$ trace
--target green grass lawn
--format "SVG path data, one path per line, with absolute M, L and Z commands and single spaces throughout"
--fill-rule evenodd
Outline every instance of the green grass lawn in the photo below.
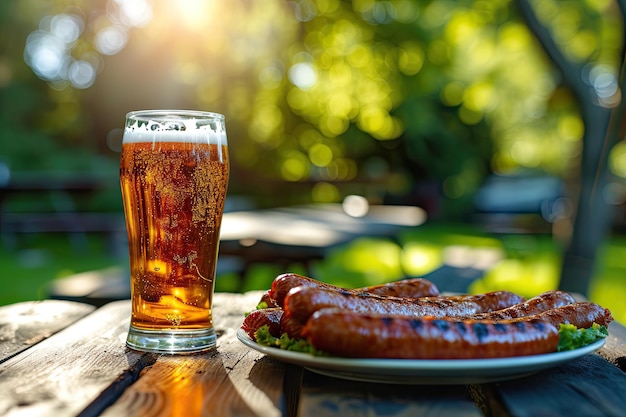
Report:
M 311 273 L 314 278 L 346 287 L 356 287 L 386 282 L 409 276 L 422 276 L 446 263 L 455 263 L 457 267 L 488 265 L 484 277 L 473 282 L 469 291 L 476 293 L 501 289 L 513 291 L 528 298 L 557 287 L 560 264 L 560 249 L 549 235 L 507 235 L 491 236 L 464 225 L 427 225 L 399 235 L 397 240 L 366 238 L 358 239 L 334 251 L 325 259 L 314 264 Z M 27 235 L 20 239 L 18 248 L 9 250 L 3 247 L 0 252 L 0 284 L 4 290 L 0 294 L 0 305 L 29 300 L 43 299 L 47 297 L 46 286 L 53 280 L 84 271 L 128 264 L 126 258 L 114 255 L 101 236 L 91 235 L 80 245 L 73 244 L 66 235 Z M 626 237 L 612 237 L 600 251 L 597 270 L 589 295 L 590 299 L 610 309 L 617 320 L 626 323 L 626 307 L 623 301 L 626 297 Z M 269 263 L 251 266 L 244 278 L 243 290 L 267 289 L 275 276 L 284 271 Z M 240 287 L 239 277 L 229 274 L 217 277 L 216 291 L 232 291 Z M 292 265 L 288 271 L 307 274 L 302 265 Z
M 52 280 L 65 277 L 77 273 L 91 270 L 104 268 L 124 262 L 113 256 L 104 239 L 100 236 L 85 236 L 85 240 L 71 241 L 68 236 L 60 234 L 49 235 L 21 235 L 15 249 L 0 245 L 0 284 L 4 290 L 0 294 L 0 305 L 23 301 L 43 299 L 47 297 L 46 287 Z

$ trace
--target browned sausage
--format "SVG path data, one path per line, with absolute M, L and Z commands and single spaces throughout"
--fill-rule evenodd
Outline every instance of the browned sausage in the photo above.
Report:
M 522 303 L 503 309 L 491 312 L 475 314 L 466 318 L 481 320 L 483 319 L 500 320 L 511 319 L 535 314 L 555 308 L 571 304 L 575 302 L 574 297 L 563 291 L 554 290 L 545 292 Z
M 572 324 L 579 328 L 590 328 L 594 322 L 600 325 L 606 326 L 614 320 L 609 310 L 593 302 L 577 302 L 571 304 L 552 309 L 536 314 L 525 317 L 514 318 L 509 321 L 516 322 L 523 321 L 526 319 L 540 319 L 550 323 L 558 328 L 560 323 L 568 324 Z
M 508 291 L 498 291 L 484 294 L 456 296 L 440 296 L 411 299 L 407 298 L 387 297 L 364 293 L 357 293 L 346 291 L 337 291 L 320 288 L 308 287 L 296 287 L 289 292 L 284 302 L 284 313 L 304 323 L 316 310 L 332 307 L 360 313 L 372 313 L 418 317 L 430 316 L 435 317 L 463 316 L 502 309 L 524 301 L 522 297 Z
M 333 289 L 338 287 L 307 277 L 292 273 L 287 273 L 277 276 L 273 281 L 268 295 L 274 300 L 277 305 L 282 307 L 284 304 L 284 299 L 289 291 L 294 288 L 302 286 L 305 287 L 320 287 Z
M 303 326 L 304 328 L 304 323 L 296 319 L 285 314 L 283 314 L 280 320 L 280 330 L 281 334 L 286 333 L 289 337 L 293 339 L 297 339 L 301 338 L 301 333 Z
M 390 296 L 408 298 L 418 298 L 439 295 L 439 291 L 435 284 L 428 280 L 423 278 L 411 278 L 409 279 L 399 280 L 383 284 L 354 289 L 356 292 L 360 291 L 383 296 Z
M 283 314 L 283 310 L 280 308 L 268 308 L 251 311 L 245 318 L 241 327 L 253 340 L 256 340 L 255 332 L 264 325 L 268 325 L 270 334 L 275 337 L 280 337 L 281 333 L 280 320 Z
M 572 324 L 579 328 L 589 328 L 594 323 L 606 326 L 614 319 L 609 310 L 591 302 L 578 302 L 528 316 L 505 320 L 482 320 L 447 318 L 442 319 L 428 318 L 413 318 L 372 314 L 360 314 L 333 309 L 326 309 L 316 312 L 307 322 L 301 333 L 318 349 L 339 356 L 383 358 L 400 358 L 447 359 L 499 357 L 527 355 L 554 352 L 558 343 L 558 328 L 561 323 Z M 556 342 L 552 339 L 556 331 Z
M 394 296 L 415 298 L 429 296 L 434 296 L 439 294 L 437 287 L 431 282 L 422 278 L 417 278 L 395 281 L 390 283 L 373 286 L 354 289 L 346 289 L 323 282 L 304 276 L 292 273 L 287 273 L 279 275 L 275 278 L 268 293 L 268 297 L 272 299 L 277 306 L 284 306 L 284 299 L 290 290 L 299 286 L 323 288 L 339 291 L 362 292 L 366 292 L 386 296 Z
M 268 325 L 270 334 L 275 337 L 279 337 L 286 333 L 290 338 L 297 339 L 301 338 L 301 333 L 304 323 L 301 322 L 285 315 L 283 309 L 278 307 L 276 308 L 269 308 L 254 310 L 246 316 L 241 327 L 248 335 L 251 339 L 256 340 L 256 333 L 263 325 Z
M 434 359 L 463 359 L 509 357 L 555 352 L 559 341 L 558 329 L 550 323 L 536 319 L 514 322 L 502 322 L 427 318 L 383 317 L 379 315 L 356 314 L 335 309 L 325 309 L 316 312 L 306 324 L 302 333 L 315 348 L 335 356 L 369 358 Z
M 262 294 L 262 295 L 260 300 L 258 304 L 264 303 L 265 305 L 264 309 L 265 308 L 270 308 L 279 307 L 279 306 L 273 298 L 272 299 L 269 289 Z

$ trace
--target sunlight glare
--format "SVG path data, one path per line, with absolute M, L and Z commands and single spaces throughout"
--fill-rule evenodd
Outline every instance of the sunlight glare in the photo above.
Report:
M 194 30 L 199 30 L 207 25 L 207 21 L 210 15 L 210 9 L 212 2 L 204 0 L 179 0 L 172 3 L 172 7 L 175 7 L 182 20 L 181 26 Z
M 63 69 L 67 67 L 68 58 L 65 51 L 65 47 L 62 41 L 55 36 L 47 32 L 41 31 L 37 31 L 30 34 L 27 39 L 24 56 L 25 60 L 28 64 L 39 77 L 45 80 L 57 80 L 63 78 Z
M 292 83 L 296 86 L 302 90 L 309 90 L 316 84 L 317 80 L 317 76 L 316 72 L 314 68 L 310 63 L 303 62 L 293 65 L 289 70 L 289 78 Z
M 400 257 L 400 261 L 403 269 L 407 275 L 418 276 L 426 274 L 438 268 L 442 265 L 442 252 L 441 248 L 433 244 L 426 243 L 410 242 L 403 247 Z
M 114 2 L 117 6 L 117 14 L 115 15 L 111 13 L 110 16 L 114 22 L 116 16 L 120 21 L 120 22 L 128 26 L 137 27 L 142 27 L 149 23 L 152 19 L 152 6 L 145 0 L 114 0 Z
M 352 217 L 362 217 L 368 214 L 369 208 L 369 204 L 366 198 L 362 196 L 356 195 L 349 195 L 343 200 L 342 207 L 345 213 Z

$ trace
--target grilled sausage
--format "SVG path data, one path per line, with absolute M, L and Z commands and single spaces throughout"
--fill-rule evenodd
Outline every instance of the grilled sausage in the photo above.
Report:
M 568 324 L 572 324 L 579 328 L 590 328 L 594 322 L 600 325 L 606 326 L 612 322 L 613 318 L 609 310 L 593 302 L 578 302 L 552 309 L 536 314 L 525 317 L 514 318 L 509 321 L 518 322 L 528 319 L 539 319 L 550 323 L 558 328 L 560 323 Z
M 575 299 L 569 293 L 562 291 L 555 290 L 545 292 L 522 303 L 503 309 L 485 313 L 480 313 L 466 317 L 478 320 L 490 319 L 495 320 L 501 320 L 510 319 L 527 316 L 574 303 Z
M 269 290 L 266 290 L 262 295 L 260 300 L 258 304 L 264 303 L 265 304 L 265 308 L 269 308 L 280 307 L 272 297 Z
M 429 296 L 434 296 L 439 294 L 437 287 L 431 282 L 422 278 L 417 278 L 395 281 L 390 283 L 355 289 L 346 289 L 300 275 L 291 273 L 284 273 L 275 278 L 268 293 L 268 297 L 272 299 L 277 306 L 284 306 L 284 299 L 290 290 L 296 287 L 311 287 L 324 288 L 339 291 L 364 292 L 387 296 L 407 297 L 414 298 Z
M 280 328 L 281 334 L 286 333 L 290 338 L 294 339 L 298 339 L 302 337 L 301 334 L 302 328 L 304 327 L 304 323 L 296 319 L 285 314 L 283 314 L 280 320 Z
M 338 287 L 304 276 L 292 273 L 285 273 L 276 277 L 273 282 L 269 291 L 269 295 L 277 305 L 282 307 L 284 304 L 284 299 L 290 290 L 297 287 L 319 287 L 331 289 L 339 289 Z
M 264 325 L 268 325 L 270 334 L 275 337 L 280 337 L 281 333 L 282 335 L 280 321 L 284 311 L 280 308 L 266 308 L 264 309 L 254 310 L 246 316 L 241 327 L 248 335 L 251 339 L 256 340 L 256 331 Z
M 357 314 L 336 309 L 325 309 L 316 312 L 304 327 L 302 333 L 315 348 L 335 356 L 367 358 L 432 359 L 463 359 L 511 357 L 555 352 L 559 341 L 558 329 L 551 323 L 537 319 L 514 322 L 504 322 L 426 318 L 388 317 L 372 314 Z
M 439 291 L 435 284 L 428 280 L 423 278 L 410 278 L 377 285 L 354 289 L 357 293 L 359 291 L 382 296 L 390 296 L 406 298 L 418 298 L 439 295 Z
M 485 358 L 519 356 L 555 352 L 559 340 L 558 329 L 561 323 L 572 324 L 579 328 L 589 328 L 594 323 L 607 326 L 613 319 L 609 310 L 591 302 L 578 302 L 528 316 L 505 320 L 484 320 L 449 318 L 416 318 L 347 312 L 336 309 L 323 309 L 314 313 L 302 330 L 302 334 L 315 348 L 337 356 L 383 358 L 444 359 Z
M 437 317 L 463 316 L 502 309 L 523 302 L 523 298 L 511 292 L 501 291 L 475 295 L 426 297 L 413 299 L 393 297 L 386 297 L 363 293 L 356 293 L 348 291 L 336 291 L 322 288 L 306 287 L 296 287 L 290 291 L 285 298 L 284 305 L 285 314 L 304 323 L 315 311 L 325 308 L 333 307 L 361 313 L 372 313 L 418 317 L 432 316 Z

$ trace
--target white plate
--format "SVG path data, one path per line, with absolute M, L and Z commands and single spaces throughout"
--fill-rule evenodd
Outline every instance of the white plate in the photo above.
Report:
M 332 357 L 320 357 L 304 353 L 288 351 L 277 348 L 260 345 L 253 341 L 242 329 L 238 329 L 237 334 L 238 339 L 247 346 L 280 361 L 302 366 L 316 373 L 339 378 L 370 382 L 408 384 L 470 384 L 492 382 L 523 377 L 564 363 L 595 351 L 604 345 L 605 339 L 575 350 L 530 356 L 488 359 L 428 360 L 386 359 L 359 359 Z

